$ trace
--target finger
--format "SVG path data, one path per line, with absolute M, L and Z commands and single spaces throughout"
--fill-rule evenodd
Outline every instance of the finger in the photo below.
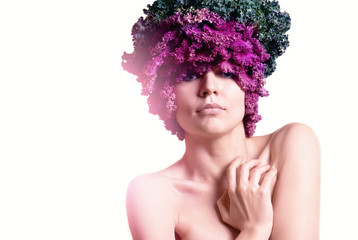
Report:
M 239 166 L 242 159 L 242 157 L 240 157 L 232 161 L 232 162 L 227 169 L 226 176 L 227 178 L 228 188 L 231 192 L 235 192 L 235 191 L 237 184 L 237 169 Z
M 266 165 L 262 166 L 259 166 L 252 169 L 250 173 L 249 180 L 252 184 L 258 185 L 262 177 L 263 173 L 267 172 L 270 168 L 270 165 Z
M 276 182 L 277 174 L 277 169 L 273 167 L 273 168 L 270 169 L 265 176 L 262 182 L 261 187 L 263 190 L 271 193 L 274 186 Z
M 239 171 L 238 180 L 239 184 L 243 184 L 247 182 L 249 178 L 250 170 L 252 168 L 258 165 L 262 161 L 258 160 L 251 160 L 246 162 L 241 165 Z
M 273 191 L 275 187 L 277 180 L 277 173 L 276 176 L 275 176 L 273 181 L 272 182 L 271 186 L 270 187 L 270 191 L 272 197 L 273 195 Z
M 218 199 L 217 203 L 218 209 L 224 222 L 226 222 L 229 216 L 228 209 L 225 199 L 226 198 L 227 192 L 226 192 Z

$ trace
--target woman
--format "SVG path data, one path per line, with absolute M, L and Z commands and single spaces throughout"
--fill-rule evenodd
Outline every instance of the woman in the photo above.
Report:
M 275 59 L 283 53 L 288 44 L 286 32 L 291 24 L 287 13 L 281 13 L 277 2 L 259 1 L 252 2 L 246 1 L 186 1 L 156 1 L 144 11 L 148 15 L 145 19 L 140 18 L 133 28 L 134 53 L 124 55 L 124 68 L 137 76 L 143 87 L 143 94 L 147 95 L 151 113 L 159 115 L 166 127 L 181 140 L 185 139 L 185 153 L 179 161 L 159 172 L 140 176 L 133 180 L 128 188 L 127 205 L 128 218 L 133 239 L 194 239 L 271 239 L 275 240 L 300 239 L 319 239 L 319 188 L 320 170 L 318 141 L 311 129 L 304 125 L 296 123 L 287 125 L 271 134 L 253 137 L 256 123 L 260 120 L 257 103 L 259 96 L 269 95 L 264 88 L 265 79 L 275 70 Z

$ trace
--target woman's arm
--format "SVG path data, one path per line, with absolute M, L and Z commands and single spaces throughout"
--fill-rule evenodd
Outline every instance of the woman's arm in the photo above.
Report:
M 278 177 L 273 196 L 274 219 L 271 240 L 315 240 L 319 239 L 319 223 L 320 201 L 320 157 L 319 144 L 315 135 L 311 129 L 305 125 L 296 123 L 285 126 L 274 135 L 271 147 L 271 152 L 272 164 L 278 168 Z
M 128 188 L 127 197 L 127 212 L 128 220 L 133 239 L 134 240 L 166 240 L 175 239 L 175 228 L 176 218 L 170 203 L 172 202 L 167 182 L 154 175 L 144 175 L 138 177 L 131 182 Z
M 218 201 L 218 206 L 224 221 L 242 232 L 235 240 L 246 239 L 252 239 L 259 240 L 263 239 L 278 240 L 315 240 L 319 239 L 320 171 L 320 154 L 318 141 L 312 130 L 305 125 L 294 123 L 286 126 L 274 133 L 271 148 L 271 165 L 278 169 L 277 180 L 274 181 L 276 175 L 274 171 L 266 172 L 265 166 L 259 165 L 255 166 L 255 160 L 248 161 L 240 166 L 234 161 L 227 170 L 228 190 Z M 260 181 L 261 176 L 264 180 Z

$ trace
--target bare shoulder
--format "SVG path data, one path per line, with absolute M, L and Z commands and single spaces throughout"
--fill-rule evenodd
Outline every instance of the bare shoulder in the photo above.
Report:
M 155 173 L 149 173 L 137 176 L 131 181 L 128 187 L 128 192 L 129 194 L 133 192 L 135 193 L 138 192 L 146 192 L 150 190 L 150 191 L 154 190 L 151 188 L 164 188 L 169 186 L 168 182 L 167 177 L 159 172 Z M 149 186 L 153 186 L 151 187 L 148 189 Z
M 133 239 L 172 239 L 176 222 L 176 218 L 175 207 L 173 207 L 174 200 L 175 198 L 171 186 L 166 177 L 159 173 L 152 173 L 150 174 L 141 175 L 132 180 L 128 187 L 127 196 L 127 212 L 129 225 L 132 233 Z
M 272 133 L 270 145 L 271 153 L 274 159 L 283 160 L 275 163 L 280 165 L 285 163 L 281 161 L 286 161 L 290 159 L 293 161 L 298 160 L 304 164 L 304 159 L 310 160 L 319 161 L 320 148 L 318 139 L 312 128 L 311 128 L 305 124 L 299 123 L 291 123 L 284 126 L 273 133 Z
M 308 125 L 301 123 L 291 123 L 284 126 L 276 131 L 272 134 L 272 139 L 274 144 L 282 144 L 288 141 L 292 142 L 293 141 L 309 140 L 310 141 L 318 142 L 317 138 L 314 132 Z
M 127 207 L 132 207 L 132 205 L 136 205 L 138 202 L 144 208 L 159 206 L 162 208 L 166 206 L 161 204 L 165 202 L 167 203 L 169 199 L 175 197 L 171 195 L 173 195 L 172 186 L 170 182 L 166 176 L 158 172 L 159 173 L 153 173 L 145 174 L 138 176 L 131 181 L 128 187 L 127 196 Z

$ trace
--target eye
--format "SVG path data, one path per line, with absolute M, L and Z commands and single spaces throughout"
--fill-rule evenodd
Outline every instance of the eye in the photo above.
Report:
M 229 72 L 225 73 L 221 72 L 223 73 L 219 73 L 219 76 L 226 78 L 233 78 L 234 76 L 235 75 Z
M 184 79 L 182 80 L 188 82 L 196 79 L 199 78 L 196 74 L 192 73 L 188 73 Z

